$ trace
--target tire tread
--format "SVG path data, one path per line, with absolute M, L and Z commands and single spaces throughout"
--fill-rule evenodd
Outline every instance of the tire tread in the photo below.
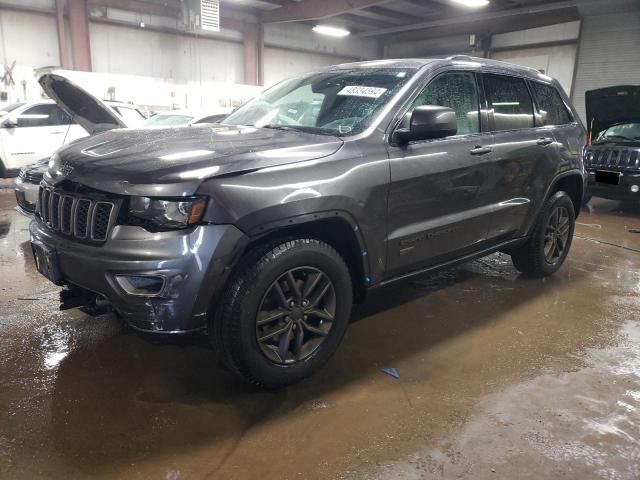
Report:
M 243 360 L 241 336 L 241 325 L 237 320 L 241 314 L 241 308 L 246 298 L 250 293 L 250 286 L 256 282 L 258 278 L 268 265 L 277 261 L 283 255 L 293 250 L 311 248 L 324 250 L 330 255 L 342 263 L 343 268 L 348 272 L 348 267 L 338 252 L 331 246 L 319 240 L 309 237 L 301 238 L 281 238 L 270 241 L 250 251 L 241 262 L 236 272 L 232 277 L 222 297 L 222 301 L 214 317 L 211 329 L 214 345 L 221 353 L 224 364 L 232 371 L 249 383 L 260 388 L 274 388 L 257 378 Z

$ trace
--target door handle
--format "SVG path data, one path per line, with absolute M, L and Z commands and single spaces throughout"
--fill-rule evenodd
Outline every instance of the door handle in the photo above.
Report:
M 484 155 L 492 152 L 493 150 L 489 147 L 477 146 L 469 152 L 473 155 Z
M 539 145 L 544 146 L 548 145 L 554 142 L 554 141 L 552 138 L 548 137 L 545 137 L 538 139 L 536 143 Z
M 50 135 L 58 135 L 66 133 L 62 131 L 63 132 L 50 132 Z

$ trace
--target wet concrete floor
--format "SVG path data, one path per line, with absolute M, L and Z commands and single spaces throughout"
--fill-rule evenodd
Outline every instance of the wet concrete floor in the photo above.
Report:
M 257 479 L 339 479 L 498 478 L 639 479 L 640 475 L 640 238 L 640 210 L 624 209 L 619 203 L 598 200 L 581 216 L 569 261 L 556 276 L 542 280 L 521 279 L 505 255 L 495 255 L 467 265 L 386 289 L 354 312 L 353 323 L 338 353 L 321 372 L 301 384 L 279 392 L 261 392 L 246 386 L 216 365 L 215 355 L 203 340 L 194 337 L 156 346 L 147 342 L 109 316 L 94 319 L 77 312 L 57 312 L 57 288 L 36 274 L 27 241 L 28 220 L 15 212 L 11 191 L 0 192 L 0 478 Z M 379 372 L 382 367 L 395 367 L 401 376 L 397 380 Z

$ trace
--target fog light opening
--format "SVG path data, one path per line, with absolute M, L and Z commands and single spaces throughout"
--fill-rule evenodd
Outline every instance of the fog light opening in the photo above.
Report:
M 159 276 L 143 275 L 116 275 L 116 280 L 122 289 L 127 293 L 131 295 L 144 296 L 151 296 L 159 294 L 162 290 L 164 283 L 164 278 Z
M 631 192 L 635 193 L 639 193 L 637 192 L 640 191 L 640 187 L 639 186 L 634 184 L 630 188 Z

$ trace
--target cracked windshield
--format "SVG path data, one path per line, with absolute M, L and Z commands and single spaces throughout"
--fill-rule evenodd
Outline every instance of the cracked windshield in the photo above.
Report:
M 385 68 L 381 69 L 360 69 L 354 70 L 337 70 L 313 74 L 285 81 L 243 106 L 225 120 L 224 124 L 300 130 L 320 134 L 342 136 L 354 135 L 363 131 L 372 123 L 374 116 L 399 90 L 416 71 L 412 69 Z

